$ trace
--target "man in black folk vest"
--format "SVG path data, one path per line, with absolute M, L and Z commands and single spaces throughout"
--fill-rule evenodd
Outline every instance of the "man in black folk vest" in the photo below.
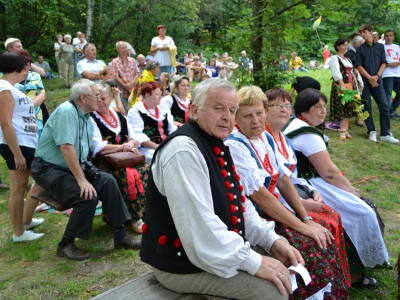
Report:
M 223 79 L 209 79 L 198 84 L 193 92 L 193 102 L 190 121 L 167 138 L 158 148 L 154 155 L 146 193 L 146 214 L 140 255 L 143 261 L 153 266 L 154 274 L 163 285 L 172 290 L 183 293 L 191 293 L 239 299 L 286 299 L 292 291 L 287 265 L 305 264 L 299 252 L 277 235 L 274 230 L 274 222 L 268 222 L 258 216 L 251 202 L 242 194 L 243 188 L 229 152 L 223 141 L 231 132 L 235 123 L 235 114 L 237 107 L 237 94 L 232 84 Z M 275 258 L 269 257 L 266 252 L 272 254 Z

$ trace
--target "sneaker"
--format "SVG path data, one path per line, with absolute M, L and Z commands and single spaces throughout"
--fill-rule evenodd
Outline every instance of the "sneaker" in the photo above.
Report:
M 23 235 L 16 237 L 18 236 L 13 235 L 13 241 L 16 242 L 23 242 L 32 241 L 40 238 L 44 236 L 44 233 L 35 233 L 31 231 L 27 230 L 25 230 L 23 234 Z
M 377 142 L 377 136 L 376 138 L 377 134 L 376 131 L 371 131 L 369 134 L 369 139 L 370 141 Z
M 38 219 L 32 218 L 32 220 L 30 224 L 26 225 L 24 225 L 25 230 L 28 230 L 33 228 L 43 223 L 44 221 L 44 219 L 42 218 Z
M 394 113 L 390 115 L 390 119 L 393 120 L 399 120 L 395 114 Z
M 400 117 L 400 114 L 396 112 L 393 113 L 393 115 L 397 116 L 395 117 Z
M 383 142 L 394 143 L 399 143 L 399 140 L 389 135 L 387 136 L 380 136 L 379 140 Z

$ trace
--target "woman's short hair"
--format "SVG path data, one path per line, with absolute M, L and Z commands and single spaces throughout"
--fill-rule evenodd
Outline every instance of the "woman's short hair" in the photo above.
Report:
M 296 116 L 300 116 L 302 112 L 309 112 L 310 108 L 318 103 L 320 98 L 326 103 L 327 103 L 327 97 L 321 92 L 317 90 L 311 88 L 307 88 L 299 93 L 296 98 L 296 100 L 294 106 L 293 106 Z
M 348 39 L 343 37 L 341 38 L 340 38 L 335 42 L 334 47 L 334 48 L 337 52 L 339 47 L 340 46 L 346 43 L 347 42 L 348 44 Z
M 157 28 L 156 32 L 157 31 L 158 33 L 159 29 L 164 28 L 166 29 L 166 25 L 160 24 L 162 25 L 158 25 Z
M 362 36 L 358 35 L 359 36 L 355 36 L 352 41 L 352 44 L 354 47 L 359 44 L 364 40 Z
M 26 66 L 26 65 L 32 61 L 32 59 L 29 53 L 25 50 L 20 50 L 22 51 L 14 52 L 9 52 L 7 51 L 0 55 L 0 70 L 3 74 L 7 74 L 15 72 L 19 73 L 23 72 L 22 71 Z
M 291 104 L 292 102 L 292 98 L 288 92 L 284 89 L 280 87 L 275 87 L 277 88 L 273 88 L 266 91 L 265 94 L 268 99 L 269 102 L 276 101 L 280 101 L 285 102 L 283 101 L 288 100 Z
M 110 85 L 104 82 L 103 82 L 99 84 L 98 83 L 97 87 L 100 93 L 105 93 L 110 97 L 114 96 L 113 95 L 112 92 L 111 87 Z
M 208 95 L 209 90 L 219 90 L 232 91 L 236 92 L 235 88 L 232 83 L 227 80 L 219 78 L 212 78 L 214 79 L 209 79 L 201 82 L 195 87 L 192 93 L 192 104 L 195 105 L 199 110 L 203 107 Z M 190 116 L 192 117 L 192 109 L 190 112 Z
M 61 34 L 57 34 L 57 40 L 59 37 L 63 38 L 63 35 Z
M 157 89 L 158 87 L 161 90 L 163 90 L 161 85 L 157 82 L 146 82 L 142 85 L 141 94 L 144 99 L 145 94 L 149 94 L 151 95 L 153 91 Z
M 210 67 L 211 66 L 211 62 L 214 62 L 214 66 L 216 66 L 216 60 L 215 59 L 211 59 L 209 63 Z
M 258 101 L 262 101 L 265 110 L 267 109 L 268 105 L 268 99 L 262 90 L 258 87 L 253 85 L 254 86 L 245 86 L 241 88 L 238 92 L 238 101 L 239 109 L 241 108 L 239 107 L 250 106 L 255 105 Z M 236 116 L 238 112 L 239 111 L 236 111 Z
M 148 62 L 147 60 L 146 66 L 146 70 L 153 70 L 160 66 L 160 63 L 158 61 L 154 60 L 149 60 Z
M 86 79 L 80 79 L 74 84 L 73 85 L 71 89 L 70 96 L 71 100 L 76 101 L 78 101 L 80 99 L 80 95 L 91 95 L 92 91 L 92 87 L 96 87 L 96 85 L 93 81 Z
M 176 78 L 175 78 L 171 84 L 171 89 L 173 93 L 177 93 L 178 89 L 178 87 L 181 83 L 184 80 L 188 80 L 186 81 L 190 82 L 189 78 L 186 76 L 180 76 Z
M 64 36 L 64 40 L 68 38 L 71 39 L 72 38 L 71 35 L 67 34 L 65 35 Z
M 108 66 L 104 66 L 100 69 L 99 74 L 101 76 L 106 76 L 109 71 L 113 70 L 112 67 Z
M 86 35 L 83 33 L 81 33 L 79 37 L 79 38 L 82 37 L 86 38 Z

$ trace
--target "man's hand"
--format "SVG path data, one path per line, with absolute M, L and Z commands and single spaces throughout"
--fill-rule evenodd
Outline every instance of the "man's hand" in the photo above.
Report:
M 84 199 L 92 199 L 93 197 L 97 197 L 97 193 L 93 186 L 85 179 L 81 181 L 79 181 L 77 182 L 81 190 L 80 193 L 80 197 Z
M 268 280 L 274 283 L 277 287 L 279 291 L 282 295 L 286 295 L 286 289 L 290 295 L 293 293 L 291 285 L 290 274 L 289 270 L 278 260 L 267 256 L 262 256 L 261 264 L 259 269 L 255 275 L 260 278 Z
M 281 263 L 287 267 L 292 266 L 290 265 L 296 266 L 300 264 L 304 266 L 305 264 L 304 260 L 299 251 L 287 243 L 281 240 L 277 240 L 273 245 L 271 248 L 271 252 L 275 258 L 279 260 Z

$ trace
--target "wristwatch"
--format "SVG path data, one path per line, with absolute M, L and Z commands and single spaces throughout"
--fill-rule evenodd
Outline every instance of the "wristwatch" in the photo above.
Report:
M 304 222 L 308 220 L 313 221 L 313 218 L 310 216 L 308 216 L 304 218 L 303 219 L 302 221 Z
M 375 75 L 378 76 L 378 79 L 382 76 L 378 73 Z

